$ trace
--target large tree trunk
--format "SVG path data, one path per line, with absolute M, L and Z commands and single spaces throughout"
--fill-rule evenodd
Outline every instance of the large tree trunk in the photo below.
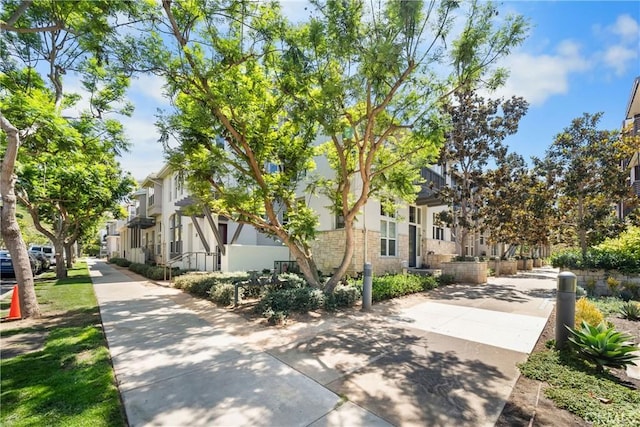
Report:
M 62 242 L 58 239 L 53 241 L 55 250 L 56 264 L 56 279 L 63 279 L 67 277 L 67 269 L 64 260 L 64 246 Z
M 73 268 L 74 257 L 73 250 L 73 244 L 67 244 L 64 246 L 65 254 L 65 258 L 67 270 Z
M 326 293 L 332 293 L 340 281 L 345 276 L 355 250 L 354 231 L 351 221 L 350 223 L 345 222 L 345 249 L 341 263 L 330 279 L 325 285 L 324 289 Z
M 320 287 L 320 282 L 315 262 L 314 262 L 312 257 L 307 256 L 304 251 L 295 244 L 288 245 L 291 252 L 296 260 L 301 272 L 309 284 L 315 287 Z
M 0 113 L 0 126 L 7 135 L 7 146 L 0 173 L 0 192 L 2 200 L 0 229 L 4 242 L 8 249 L 11 256 L 19 291 L 21 314 L 23 318 L 40 317 L 40 311 L 35 293 L 34 280 L 28 253 L 17 222 L 16 213 L 15 176 L 14 169 L 18 151 L 20 144 L 20 140 L 17 129 Z

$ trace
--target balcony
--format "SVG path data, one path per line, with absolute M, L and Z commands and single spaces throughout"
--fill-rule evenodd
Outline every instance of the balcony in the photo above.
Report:
M 146 229 L 155 226 L 155 219 L 153 218 L 136 216 L 132 218 L 128 221 L 127 226 L 129 228 L 135 228 Z
M 447 185 L 445 178 L 431 169 L 427 168 L 422 168 L 421 173 L 421 177 L 426 181 L 422 185 L 420 191 L 417 196 L 416 201 L 417 205 L 435 206 L 442 205 L 444 202 L 439 197 L 439 190 Z

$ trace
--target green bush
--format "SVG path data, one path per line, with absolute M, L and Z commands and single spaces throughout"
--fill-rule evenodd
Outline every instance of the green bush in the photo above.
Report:
M 304 278 L 297 274 L 288 272 L 290 273 L 282 273 L 277 276 L 277 281 L 269 285 L 269 290 L 276 290 L 291 289 L 307 287 L 309 285 Z
M 274 312 L 282 311 L 287 312 L 291 311 L 303 313 L 320 308 L 324 305 L 324 293 L 319 289 L 308 287 L 301 288 L 269 290 L 256 306 L 255 311 L 261 314 L 267 313 L 270 309 Z
M 431 290 L 436 288 L 440 285 L 439 284 L 438 278 L 437 278 L 433 276 L 423 276 L 422 279 L 422 286 L 424 291 Z
M 209 290 L 210 299 L 218 305 L 221 306 L 229 306 L 234 302 L 234 298 L 235 286 L 231 284 L 226 283 L 222 283 L 214 286 Z M 239 289 L 239 292 L 242 292 L 242 289 Z M 238 296 L 241 298 L 241 295 Z
M 399 274 L 395 275 L 377 276 L 373 277 L 372 290 L 372 301 L 375 302 L 389 299 L 413 293 L 424 291 L 421 276 L 410 274 Z
M 208 298 L 210 289 L 220 283 L 216 280 L 218 279 L 216 274 L 199 274 L 191 273 L 178 277 L 174 282 L 174 287 L 175 287 L 196 296 L 203 298 Z
M 571 269 L 592 269 L 617 270 L 628 273 L 635 273 L 640 272 L 640 227 L 629 227 L 626 231 L 622 233 L 616 239 L 608 239 L 596 246 L 589 248 L 585 257 L 583 258 L 580 250 L 573 249 L 552 254 L 550 259 L 552 266 L 557 267 Z
M 550 257 L 550 262 L 552 266 L 557 268 L 572 269 L 577 269 L 582 268 L 582 256 L 580 250 L 574 250 L 567 250 L 553 253 Z
M 115 257 L 111 258 L 110 258 L 108 262 L 111 263 L 115 264 L 121 267 L 130 267 L 128 266 L 132 263 L 130 261 L 124 258 L 120 258 Z
M 620 368 L 624 369 L 628 365 L 634 364 L 634 360 L 639 359 L 640 357 L 632 353 L 640 349 L 632 344 L 632 336 L 615 331 L 614 327 L 609 327 L 603 322 L 596 326 L 590 325 L 584 320 L 580 329 L 567 328 L 571 335 L 568 339 L 572 344 L 580 357 L 593 363 L 600 369 L 607 367 Z
M 352 307 L 361 297 L 361 293 L 357 286 L 338 284 L 332 294 L 326 294 L 324 298 L 324 308 L 331 311 L 339 308 Z
M 450 285 L 455 283 L 455 278 L 453 275 L 447 274 L 443 274 L 437 277 L 438 286 L 445 286 Z

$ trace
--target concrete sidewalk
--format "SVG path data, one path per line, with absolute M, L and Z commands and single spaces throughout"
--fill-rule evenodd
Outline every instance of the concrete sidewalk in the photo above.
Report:
M 519 375 L 516 366 L 531 351 L 553 307 L 555 280 L 550 277 L 506 278 L 493 279 L 489 285 L 455 286 L 375 305 L 371 313 L 354 312 L 314 318 L 282 328 L 266 328 L 171 288 L 159 286 L 97 260 L 90 268 L 117 377 L 130 425 L 167 426 L 347 426 L 394 425 L 464 426 L 494 425 Z

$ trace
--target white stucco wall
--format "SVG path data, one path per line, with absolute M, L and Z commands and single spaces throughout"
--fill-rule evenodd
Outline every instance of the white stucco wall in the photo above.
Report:
M 274 261 L 282 261 L 289 260 L 289 249 L 285 246 L 265 246 L 243 245 L 225 245 L 226 251 L 226 255 L 222 257 L 221 266 L 221 270 L 227 272 L 253 270 L 274 269 Z

